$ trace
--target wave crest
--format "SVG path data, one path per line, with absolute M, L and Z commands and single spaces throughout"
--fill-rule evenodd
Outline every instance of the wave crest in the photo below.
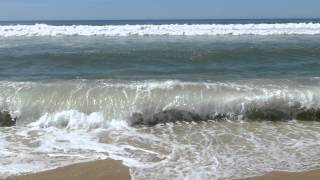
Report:
M 128 125 L 133 127 L 142 126 L 153 126 L 160 124 L 183 122 L 192 123 L 199 123 L 207 121 L 234 121 L 238 120 L 251 121 L 287 121 L 291 120 L 308 121 L 320 121 L 320 109 L 311 108 L 311 109 L 292 107 L 286 110 L 280 109 L 257 109 L 259 108 L 249 109 L 243 113 L 239 112 L 238 113 L 230 112 L 214 112 L 207 114 L 200 114 L 196 112 L 176 109 L 169 109 L 151 114 L 146 111 L 144 113 L 136 112 L 132 113 L 126 120 L 109 120 L 105 118 L 102 112 L 96 112 L 89 114 L 84 113 L 74 110 L 64 111 L 53 113 L 47 113 L 44 115 L 37 121 L 30 124 L 31 126 L 43 128 L 54 127 L 64 129 L 84 129 L 88 130 L 100 128 L 128 128 Z
M 110 121 L 127 122 L 131 125 L 153 125 L 161 123 L 180 121 L 197 122 L 211 120 L 235 119 L 252 120 L 269 120 L 273 121 L 298 119 L 299 120 L 319 120 L 320 115 L 319 111 L 320 107 L 319 80 L 313 79 L 301 81 L 263 80 L 253 81 L 216 83 L 194 82 L 168 81 L 116 82 L 101 80 L 80 80 L 49 82 L 0 82 L 0 108 L 15 112 L 14 117 L 19 117 L 17 123 L 29 123 L 41 120 L 41 127 L 55 126 L 65 128 L 93 128 L 106 127 Z
M 291 23 L 283 24 L 280 23 L 276 24 L 201 24 L 185 25 L 177 24 L 151 25 L 152 24 L 140 25 L 106 25 L 102 26 L 84 25 L 60 26 L 56 26 L 44 24 L 26 25 L 8 25 L 0 26 L 0 36 L 6 37 L 17 36 L 130 36 L 134 35 L 138 36 L 153 35 L 163 35 L 186 36 L 213 35 L 292 35 L 290 34 L 299 35 L 313 35 L 320 34 L 320 23 Z

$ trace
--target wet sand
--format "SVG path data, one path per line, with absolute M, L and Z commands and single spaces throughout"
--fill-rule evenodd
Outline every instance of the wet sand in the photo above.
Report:
M 93 162 L 84 163 L 78 164 L 62 167 L 52 170 L 31 174 L 13 177 L 10 177 L 4 180 L 129 180 L 131 179 L 128 167 L 124 166 L 121 161 L 117 161 L 109 159 L 110 160 L 101 160 Z
M 262 176 L 246 178 L 241 180 L 320 180 L 320 170 L 312 170 L 314 171 L 300 172 L 273 172 Z
M 63 180 L 130 180 L 131 178 L 129 168 L 125 166 L 119 161 L 109 159 L 107 160 L 101 160 L 92 162 L 70 165 L 71 166 L 62 167 L 52 170 L 37 173 L 33 174 L 21 175 L 23 176 L 10 177 L 4 180 L 58 180 L 56 179 Z M 245 178 L 240 180 L 302 180 L 320 180 L 320 170 L 312 170 L 314 171 L 300 172 L 274 172 L 261 176 Z

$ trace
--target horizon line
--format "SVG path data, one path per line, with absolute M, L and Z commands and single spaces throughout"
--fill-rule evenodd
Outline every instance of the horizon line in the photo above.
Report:
M 15 20 L 0 20 L 0 22 L 25 22 L 44 21 L 48 21 L 46 22 L 55 21 L 180 21 L 178 20 L 184 21 L 193 20 L 197 21 L 211 20 L 219 21 L 238 20 L 320 20 L 320 17 L 301 17 L 297 18 L 171 18 L 173 19 L 169 18 L 160 19 L 162 18 L 138 19 L 98 19 L 100 18 L 94 19 L 39 19 L 31 20 L 33 19 Z

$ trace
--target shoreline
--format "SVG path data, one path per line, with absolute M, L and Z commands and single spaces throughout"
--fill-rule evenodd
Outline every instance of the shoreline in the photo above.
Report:
M 12 176 L 2 179 L 5 180 L 57 180 L 55 179 L 64 180 L 106 180 L 104 179 L 113 180 L 131 180 L 130 172 L 128 167 L 122 164 L 122 161 L 108 159 L 106 160 L 99 160 L 90 162 L 74 164 L 57 168 L 56 169 L 39 172 L 21 175 L 16 176 Z M 320 179 L 320 169 L 315 170 L 299 172 L 276 171 L 268 173 L 264 175 L 244 178 L 240 178 L 237 180 L 302 180 L 316 180 Z
M 57 180 L 55 179 L 64 180 L 107 180 L 105 179 L 112 180 L 131 180 L 130 172 L 128 167 L 123 165 L 121 161 L 112 160 L 111 158 L 106 160 L 99 160 L 91 162 L 75 164 L 67 166 L 61 167 L 51 170 L 23 175 L 13 176 L 3 179 L 6 180 Z
M 251 177 L 238 179 L 239 180 L 302 180 L 300 179 L 307 180 L 319 180 L 320 178 L 320 169 L 316 169 L 318 170 L 305 171 L 301 172 L 292 172 L 280 171 L 276 171 L 260 176 Z

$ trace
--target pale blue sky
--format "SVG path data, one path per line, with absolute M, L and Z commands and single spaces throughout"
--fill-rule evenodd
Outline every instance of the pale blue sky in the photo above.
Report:
M 56 19 L 60 20 L 67 19 L 155 19 L 206 18 L 220 19 L 237 18 L 320 18 L 320 0 L 0 0 L 0 20 L 49 20 Z

